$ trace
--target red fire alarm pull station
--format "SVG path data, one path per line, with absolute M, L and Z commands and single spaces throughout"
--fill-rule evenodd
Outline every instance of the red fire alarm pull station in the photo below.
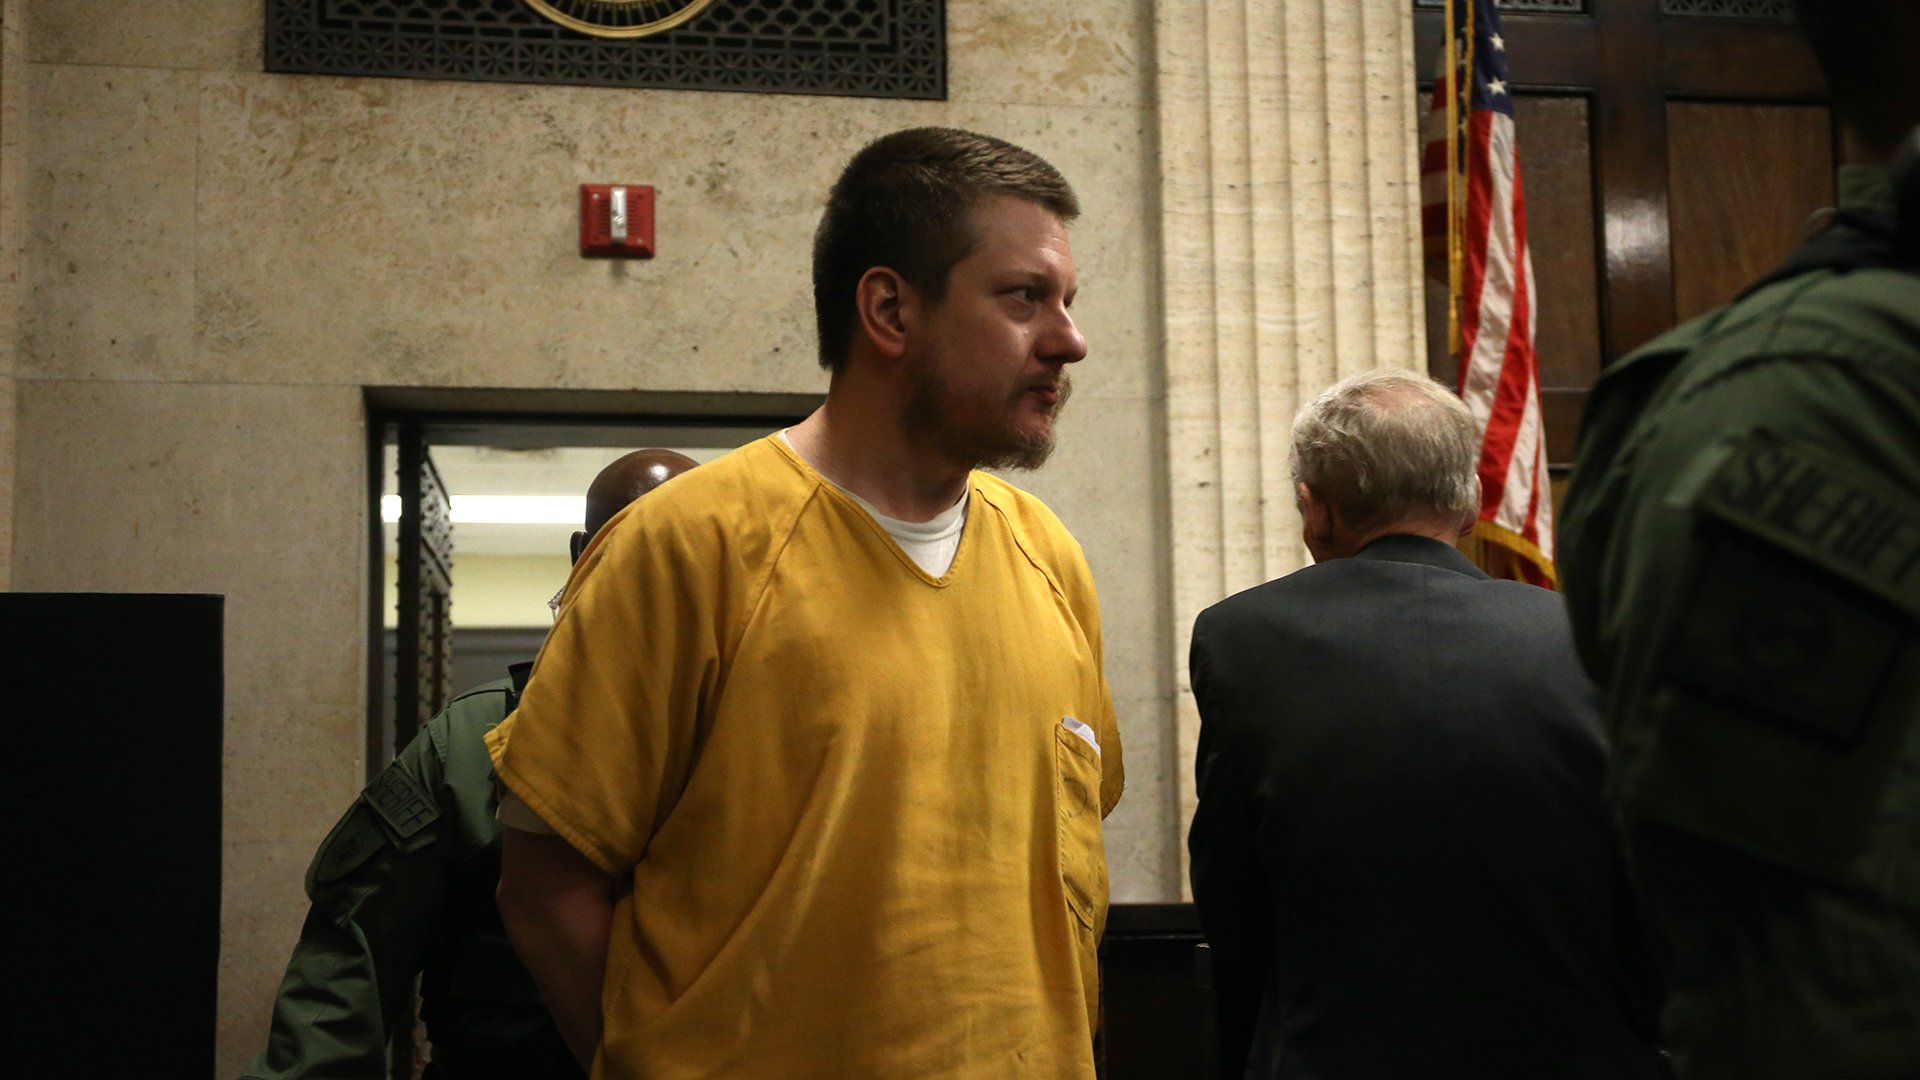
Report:
M 580 254 L 590 257 L 627 257 L 650 258 L 654 255 L 654 189 L 650 186 L 636 185 L 582 184 L 580 188 L 581 210 Z

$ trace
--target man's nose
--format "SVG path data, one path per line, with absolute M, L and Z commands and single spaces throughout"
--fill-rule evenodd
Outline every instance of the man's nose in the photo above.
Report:
M 1085 358 L 1089 349 L 1086 340 L 1078 328 L 1070 313 L 1063 308 L 1048 335 L 1041 343 L 1041 358 L 1048 362 L 1066 364 L 1075 363 Z

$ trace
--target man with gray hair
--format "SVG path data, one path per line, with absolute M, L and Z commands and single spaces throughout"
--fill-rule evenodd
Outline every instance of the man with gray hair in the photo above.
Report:
M 1578 669 L 1560 597 L 1533 586 L 1489 579 L 1452 546 L 1476 518 L 1478 430 L 1459 398 L 1426 377 L 1376 370 L 1339 382 L 1300 411 L 1293 430 L 1292 477 L 1313 566 L 1231 597 L 1202 613 L 1192 633 L 1191 679 L 1202 721 L 1197 768 L 1200 800 L 1189 838 L 1193 892 L 1210 946 L 1222 1077 L 1622 1080 L 1661 1076 L 1661 1059 L 1651 1042 L 1653 994 L 1602 788 L 1606 755 L 1593 688 Z

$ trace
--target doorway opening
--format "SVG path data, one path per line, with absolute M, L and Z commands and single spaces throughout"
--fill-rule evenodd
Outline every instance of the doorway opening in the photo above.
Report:
M 370 780 L 457 692 L 504 677 L 509 664 L 533 659 L 552 621 L 548 601 L 564 585 L 570 566 L 568 539 L 582 524 L 586 487 L 602 467 L 632 449 L 672 448 L 702 463 L 801 420 L 820 402 L 816 395 L 694 395 L 556 392 L 368 390 L 370 551 L 368 699 L 366 769 Z

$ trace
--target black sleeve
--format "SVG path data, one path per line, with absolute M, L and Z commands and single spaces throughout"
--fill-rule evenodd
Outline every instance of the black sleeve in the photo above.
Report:
M 1196 769 L 1198 804 L 1188 837 L 1192 892 L 1208 944 L 1217 1032 L 1219 1076 L 1233 1080 L 1244 1076 L 1264 998 L 1271 952 L 1269 891 L 1256 842 L 1258 814 L 1246 747 L 1236 746 L 1230 711 L 1222 706 L 1221 686 L 1207 636 L 1208 620 L 1204 617 L 1196 624 L 1190 658 L 1190 676 L 1201 720 Z

